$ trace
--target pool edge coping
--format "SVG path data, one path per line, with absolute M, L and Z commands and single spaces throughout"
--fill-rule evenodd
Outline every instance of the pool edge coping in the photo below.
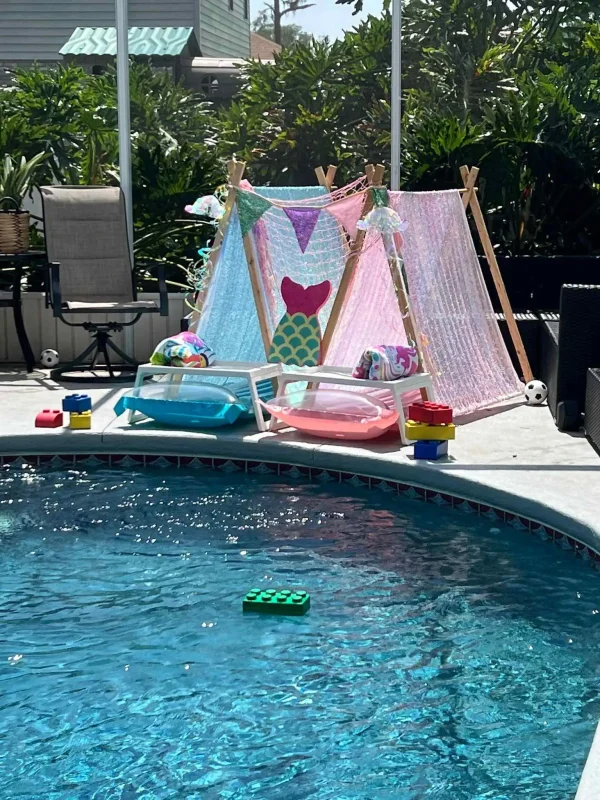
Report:
M 130 438 L 127 431 L 105 431 L 82 432 L 76 437 L 38 433 L 0 437 L 0 464 L 9 463 L 20 457 L 46 463 L 51 458 L 84 462 L 86 458 L 96 458 L 101 462 L 118 465 L 126 457 L 134 464 L 151 464 L 161 459 L 174 466 L 184 466 L 195 460 L 218 469 L 238 471 L 236 464 L 264 464 L 268 469 L 274 465 L 282 465 L 284 472 L 289 468 L 309 469 L 317 480 L 342 482 L 353 476 L 359 479 L 401 486 L 400 494 L 411 488 L 425 498 L 444 506 L 469 505 L 462 510 L 480 513 L 507 522 L 514 527 L 544 527 L 591 551 L 600 559 L 600 525 L 564 512 L 526 493 L 497 487 L 478 475 L 472 477 L 445 471 L 443 462 L 395 461 L 384 453 L 312 441 L 272 439 L 247 435 L 233 437 L 197 434 L 188 438 L 167 438 L 147 430 Z M 508 465 L 498 464 L 499 471 Z

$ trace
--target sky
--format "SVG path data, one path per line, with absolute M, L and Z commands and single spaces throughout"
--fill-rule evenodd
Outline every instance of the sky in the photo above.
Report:
M 349 5 L 337 5 L 334 0 L 315 0 L 315 5 L 309 9 L 300 11 L 296 15 L 288 14 L 284 17 L 284 24 L 291 22 L 300 25 L 303 29 L 316 36 L 327 36 L 331 39 L 339 37 L 346 30 L 352 29 L 360 20 L 366 18 L 369 14 L 380 15 L 382 7 L 382 0 L 364 0 L 362 13 L 352 16 L 353 6 Z

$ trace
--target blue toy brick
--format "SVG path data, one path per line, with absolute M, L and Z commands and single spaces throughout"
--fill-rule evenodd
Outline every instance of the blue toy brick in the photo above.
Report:
M 92 406 L 91 397 L 86 394 L 72 394 L 67 396 L 63 399 L 62 406 L 63 412 L 81 413 L 87 411 L 92 411 Z
M 243 611 L 247 611 L 283 615 L 303 615 L 310 609 L 310 596 L 306 591 L 296 590 L 269 590 L 251 589 L 243 599 Z
M 429 441 L 417 441 L 414 446 L 414 459 L 433 460 L 439 459 L 448 455 L 448 441 L 434 440 Z

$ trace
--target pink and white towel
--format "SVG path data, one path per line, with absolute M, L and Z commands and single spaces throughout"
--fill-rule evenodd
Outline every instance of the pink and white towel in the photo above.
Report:
M 378 345 L 366 349 L 363 353 L 358 364 L 353 371 L 353 377 L 363 379 L 389 381 L 410 376 L 417 371 L 419 363 L 418 353 L 415 348 L 404 346 Z

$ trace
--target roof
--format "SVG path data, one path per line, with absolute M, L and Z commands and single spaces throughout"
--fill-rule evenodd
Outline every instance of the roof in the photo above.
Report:
M 244 59 L 236 58 L 225 59 L 213 57 L 195 57 L 189 62 L 185 61 L 184 64 L 191 66 L 192 70 L 199 72 L 219 74 L 220 73 L 235 74 L 248 62 Z
M 282 46 L 269 39 L 251 31 L 250 38 L 251 58 L 262 60 L 272 60 L 274 55 L 282 51 Z
M 185 49 L 189 47 L 190 55 L 199 55 L 200 50 L 192 27 L 130 27 L 129 32 L 129 54 L 133 56 L 152 56 L 171 57 L 180 56 Z M 77 27 L 63 47 L 59 51 L 61 55 L 84 56 L 92 55 L 99 56 L 116 56 L 116 28 L 84 27 Z

